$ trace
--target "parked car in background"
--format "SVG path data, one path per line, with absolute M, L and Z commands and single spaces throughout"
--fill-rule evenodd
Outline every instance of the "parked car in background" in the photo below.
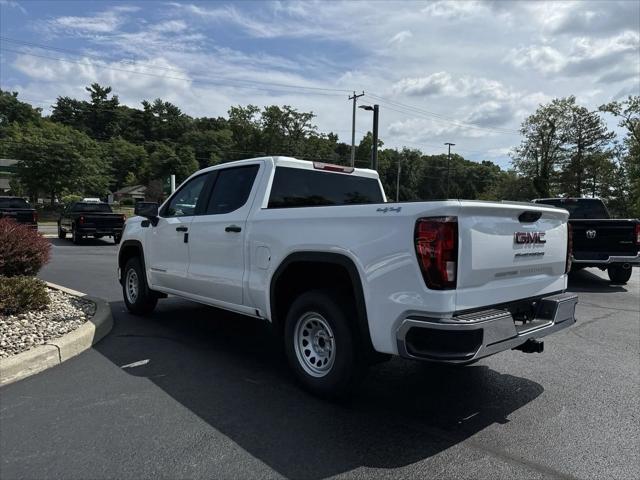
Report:
M 37 229 L 38 225 L 37 222 L 38 218 L 36 210 L 25 200 L 20 197 L 4 196 L 0 196 L 0 218 L 10 218 L 18 223 Z
M 282 341 L 292 369 L 305 388 L 324 396 L 340 395 L 356 384 L 368 364 L 393 355 L 439 363 L 466 364 L 509 349 L 530 353 L 543 351 L 540 338 L 573 325 L 577 296 L 566 292 L 568 251 L 567 212 L 541 205 L 453 200 L 388 204 L 377 172 L 275 156 L 223 164 L 199 171 L 186 180 L 164 204 L 138 203 L 136 217 L 128 219 L 118 258 L 119 276 L 127 309 L 136 314 L 151 313 L 160 297 L 170 294 L 269 321 Z
M 71 234 L 72 241 L 76 244 L 80 243 L 83 238 L 90 237 L 95 238 L 112 237 L 116 244 L 120 242 L 126 218 L 123 214 L 114 213 L 109 204 L 98 201 L 83 201 L 79 202 L 74 202 L 63 210 L 58 221 L 58 238 L 65 239 L 67 234 Z
M 576 270 L 588 267 L 596 267 L 602 270 L 607 270 L 610 280 L 617 284 L 624 284 L 630 279 L 632 272 L 632 267 L 640 265 L 640 219 L 611 219 L 609 212 L 602 200 L 595 198 L 543 198 L 533 200 L 534 203 L 543 204 L 565 209 L 569 212 L 569 223 L 572 227 L 573 241 L 572 269 Z

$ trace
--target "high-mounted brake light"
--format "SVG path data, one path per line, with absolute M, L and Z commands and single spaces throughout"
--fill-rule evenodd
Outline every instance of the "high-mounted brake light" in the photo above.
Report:
M 343 166 L 332 164 L 325 163 L 321 162 L 312 162 L 315 169 L 335 172 L 348 173 L 354 173 L 354 167 Z
M 428 288 L 438 290 L 455 289 L 457 284 L 458 234 L 458 228 L 457 217 L 426 217 L 417 220 L 414 237 L 416 252 L 425 283 Z
M 568 274 L 571 268 L 572 260 L 571 261 L 572 256 L 573 246 L 573 230 L 571 224 L 567 223 L 567 245 L 566 262 L 565 273 Z

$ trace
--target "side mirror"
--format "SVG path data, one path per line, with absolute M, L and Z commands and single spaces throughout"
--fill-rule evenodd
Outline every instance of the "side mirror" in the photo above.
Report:
M 135 204 L 134 210 L 134 214 L 140 216 L 148 218 L 153 219 L 158 217 L 159 204 L 155 202 L 139 202 Z

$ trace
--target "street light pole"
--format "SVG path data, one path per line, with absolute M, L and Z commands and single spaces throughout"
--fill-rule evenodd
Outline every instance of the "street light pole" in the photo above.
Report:
M 447 167 L 446 188 L 446 195 L 447 199 L 449 197 L 450 173 L 451 147 L 456 145 L 453 143 L 447 142 L 444 144 L 448 146 L 448 156 Z
M 377 171 L 378 163 L 378 135 L 379 113 L 379 105 L 375 104 L 373 107 L 373 140 L 372 169 Z
M 379 114 L 379 106 L 380 105 L 376 104 L 372 106 L 368 105 L 361 105 L 359 108 L 369 111 L 373 111 L 373 131 L 372 160 L 372 164 L 371 166 L 373 170 L 377 170 L 378 162 L 378 136 Z

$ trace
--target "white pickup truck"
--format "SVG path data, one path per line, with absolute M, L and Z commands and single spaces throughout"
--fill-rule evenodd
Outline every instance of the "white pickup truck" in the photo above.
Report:
M 303 386 L 317 394 L 327 396 L 342 395 L 351 388 L 370 363 L 393 356 L 463 365 L 508 349 L 539 353 L 544 345 L 537 339 L 573 325 L 577 296 L 565 292 L 571 252 L 566 210 L 534 204 L 453 200 L 421 202 L 387 203 L 377 172 L 283 157 L 266 157 L 228 163 L 201 170 L 185 181 L 163 204 L 138 203 L 137 216 L 127 220 L 119 251 L 119 276 L 127 309 L 136 314 L 149 314 L 159 299 L 169 294 L 269 321 L 281 336 L 290 365 Z

